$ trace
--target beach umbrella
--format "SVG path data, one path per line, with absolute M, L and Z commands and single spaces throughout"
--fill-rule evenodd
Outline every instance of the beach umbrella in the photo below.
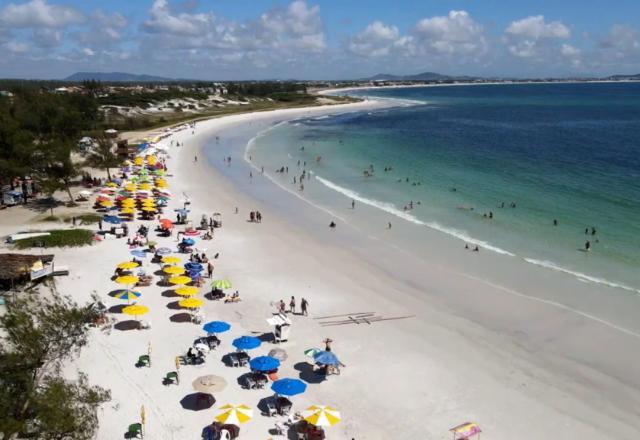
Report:
M 149 206 L 143 206 L 141 209 L 146 212 L 156 212 L 157 210 L 156 208 Z
M 191 278 L 187 276 L 182 275 L 180 276 L 175 276 L 168 279 L 169 283 L 177 285 L 182 285 L 187 284 L 193 280 Z
M 189 238 L 182 240 L 182 244 L 186 245 L 187 246 L 191 246 L 195 244 L 195 241 L 193 239 Z
M 336 356 L 332 352 L 328 351 L 321 351 L 313 355 L 315 362 L 320 364 L 327 365 L 337 365 L 341 363 Z
M 196 230 L 187 230 L 189 231 L 185 231 L 184 234 L 186 236 L 199 236 L 200 232 Z
M 177 294 L 181 296 L 187 296 L 185 297 L 192 296 L 198 294 L 199 289 L 197 287 L 193 286 L 184 286 L 177 288 L 173 291 Z
M 132 261 L 124 261 L 126 262 L 119 263 L 117 266 L 117 268 L 126 270 L 127 269 L 131 269 L 135 268 L 139 266 L 139 263 Z
M 184 267 L 185 269 L 191 272 L 191 271 L 195 271 L 198 272 L 204 270 L 204 267 L 199 263 L 195 263 L 189 262 L 184 265 Z
M 312 357 L 314 357 L 316 353 L 323 351 L 317 348 L 312 348 L 304 351 L 305 356 Z
M 302 412 L 301 417 L 309 423 L 315 426 L 326 427 L 334 426 L 336 424 L 341 421 L 341 416 L 339 411 L 332 407 L 320 405 L 312 405 Z
M 115 187 L 118 185 L 115 182 L 111 181 L 110 181 L 105 184 L 108 187 Z
M 125 307 L 122 309 L 122 313 L 132 316 L 140 316 L 145 314 L 149 312 L 149 308 L 147 306 L 141 305 L 132 305 Z
M 196 298 L 188 298 L 186 299 L 180 300 L 178 304 L 182 307 L 191 309 L 196 308 L 202 307 L 204 303 L 202 299 Z
M 166 229 L 169 229 L 173 227 L 173 223 L 171 220 L 164 218 L 159 221 L 161 226 Z
M 143 250 L 133 250 L 129 253 L 134 256 L 140 258 L 146 258 L 147 254 L 147 252 Z
M 192 383 L 194 390 L 202 393 L 211 394 L 221 391 L 225 389 L 227 385 L 227 381 L 223 378 L 219 376 L 213 375 L 207 375 L 196 378 Z
M 232 341 L 232 345 L 240 350 L 244 350 L 255 349 L 261 345 L 261 341 L 259 338 L 250 336 L 243 336 Z
M 260 356 L 255 358 L 251 359 L 250 364 L 250 368 L 253 370 L 262 372 L 276 370 L 281 365 L 279 360 L 269 356 Z
M 124 275 L 126 276 L 121 276 L 115 279 L 116 283 L 126 285 L 130 285 L 138 283 L 139 279 L 137 276 L 129 275 Z
M 220 279 L 222 280 L 217 280 L 213 281 L 212 286 L 216 289 L 221 290 L 228 289 L 232 287 L 232 285 L 230 281 L 225 279 Z
M 142 293 L 138 292 L 129 290 L 124 290 L 115 294 L 114 297 L 120 299 L 129 301 L 140 297 Z
M 272 383 L 271 389 L 277 394 L 285 396 L 292 396 L 303 393 L 306 389 L 307 385 L 302 380 L 296 379 L 284 378 L 276 381 Z
M 243 404 L 237 405 L 227 404 L 219 408 L 221 412 L 219 415 L 215 416 L 215 420 L 223 424 L 231 424 L 238 425 L 246 422 L 250 420 L 253 416 L 253 410 L 249 407 Z
M 107 223 L 115 224 L 119 224 L 122 223 L 122 219 L 118 218 L 120 217 L 110 215 L 106 215 L 104 216 L 103 217 L 103 221 Z
M 231 325 L 226 322 L 220 321 L 212 321 L 208 323 L 207 323 L 203 326 L 203 330 L 207 332 L 208 333 L 220 333 L 228 331 L 231 327 Z
M 176 275 L 180 275 L 184 273 L 185 273 L 185 269 L 177 266 L 168 266 L 164 268 L 163 267 L 163 272 L 167 274 Z
M 155 252 L 157 255 L 164 256 L 168 255 L 172 253 L 172 251 L 170 248 L 164 247 L 160 247 L 162 248 L 158 248 Z
M 130 215 L 135 214 L 135 209 L 131 208 L 122 208 L 120 212 L 122 213 L 120 214 L 125 214 Z
M 181 258 L 177 256 L 164 256 L 161 261 L 163 262 L 161 263 L 172 264 L 176 264 L 180 262 L 181 260 Z
M 101 206 L 106 208 L 114 206 L 114 202 L 110 200 L 105 200 L 101 202 L 100 203 Z
M 275 349 L 270 350 L 268 354 L 268 356 L 275 358 L 282 362 L 286 360 L 288 357 L 288 355 L 284 349 L 278 348 L 273 348 Z

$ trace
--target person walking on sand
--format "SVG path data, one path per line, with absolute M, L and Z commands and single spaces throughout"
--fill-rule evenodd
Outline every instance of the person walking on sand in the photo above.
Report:
M 289 304 L 290 308 L 290 313 L 295 314 L 296 303 L 295 298 L 294 296 L 291 296 L 291 299 Z
M 207 265 L 208 278 L 212 278 L 212 276 L 214 268 L 213 264 L 209 261 Z
M 301 301 L 301 311 L 302 315 L 307 316 L 308 314 L 308 301 L 304 298 L 302 298 Z
M 323 341 L 325 345 L 325 351 L 327 351 L 331 352 L 331 343 L 334 341 L 332 340 L 333 339 L 327 338 Z
M 391 222 L 388 222 L 388 224 L 387 229 L 391 229 L 392 227 L 392 226 Z
M 355 209 L 355 200 L 352 199 L 351 204 L 351 208 L 354 209 Z
M 194 163 L 197 163 L 198 162 L 198 158 L 196 154 L 194 157 Z
M 284 314 L 286 314 L 286 307 L 285 302 L 281 299 L 279 303 L 279 313 Z

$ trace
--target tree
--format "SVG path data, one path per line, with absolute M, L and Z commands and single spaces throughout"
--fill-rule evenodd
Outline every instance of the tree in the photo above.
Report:
M 87 165 L 97 168 L 105 169 L 109 180 L 111 179 L 110 169 L 118 167 L 122 164 L 122 159 L 115 154 L 113 150 L 113 143 L 111 139 L 103 135 L 96 138 L 94 145 L 89 152 L 86 162 Z
M 2 439 L 14 439 L 26 436 L 42 439 L 63 440 L 89 440 L 94 436 L 97 425 L 97 408 L 111 398 L 109 392 L 99 387 L 89 385 L 85 376 L 81 374 L 74 382 L 60 376 L 61 363 L 77 354 L 87 342 L 88 324 L 94 320 L 97 312 L 90 306 L 80 307 L 69 298 L 54 293 L 48 300 L 40 296 L 13 299 L 7 302 L 7 311 L 0 319 L 0 329 L 3 335 L 0 350 L 0 430 Z

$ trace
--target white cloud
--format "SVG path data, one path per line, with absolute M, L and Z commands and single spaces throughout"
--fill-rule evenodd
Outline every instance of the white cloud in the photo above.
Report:
M 482 26 L 477 22 L 465 11 L 451 11 L 447 16 L 437 16 L 420 20 L 413 30 L 413 35 L 417 49 L 427 53 L 433 53 L 445 55 L 475 54 L 486 51 L 486 40 Z
M 550 53 L 564 50 L 555 44 L 555 41 L 568 39 L 571 35 L 570 29 L 560 21 L 546 22 L 544 16 L 538 15 L 511 22 L 505 30 L 505 36 L 504 40 L 510 53 L 516 57 L 544 59 L 549 57 Z M 565 51 L 570 49 L 566 48 Z
M 4 49 L 13 54 L 24 54 L 26 53 L 31 49 L 28 43 L 13 40 L 4 44 L 3 47 Z
M 147 32 L 154 33 L 168 33 L 174 35 L 196 36 L 205 34 L 210 31 L 214 18 L 212 14 L 192 14 L 186 13 L 172 14 L 167 0 L 155 0 L 149 12 L 150 18 L 143 23 L 143 27 Z
M 75 35 L 80 44 L 86 46 L 90 46 L 94 48 L 105 48 L 117 44 L 123 40 L 123 34 L 128 24 L 128 20 L 121 14 L 117 12 L 110 14 L 104 12 L 100 10 L 96 10 L 91 14 L 89 27 L 82 32 L 80 32 Z
M 571 45 L 567 44 L 562 44 L 561 49 L 561 54 L 567 57 L 575 57 L 580 55 L 581 54 L 581 50 Z
M 90 48 L 83 48 L 82 50 L 83 54 L 87 56 L 91 56 L 95 55 L 95 52 Z
M 59 5 L 50 5 L 44 0 L 33 0 L 22 4 L 9 4 L 0 11 L 0 24 L 9 28 L 25 28 L 36 27 L 59 28 L 73 24 L 82 23 L 85 19 L 84 15 L 79 11 L 73 8 Z
M 376 57 L 389 55 L 390 51 L 398 41 L 400 36 L 399 28 L 393 26 L 389 26 L 380 21 L 375 21 L 370 24 L 360 33 L 350 40 L 347 45 L 348 49 L 352 52 L 359 55 Z
M 537 16 L 532 16 L 519 20 L 511 22 L 505 31 L 508 34 L 513 36 L 526 38 L 532 40 L 536 40 L 544 38 L 569 38 L 571 34 L 569 28 L 559 21 L 554 21 L 546 24 L 544 16 L 539 15 Z

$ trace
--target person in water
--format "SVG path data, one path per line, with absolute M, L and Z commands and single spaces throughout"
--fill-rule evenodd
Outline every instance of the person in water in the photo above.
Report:
M 586 251 L 590 251 L 591 245 L 590 241 L 586 241 L 585 245 L 585 249 Z

